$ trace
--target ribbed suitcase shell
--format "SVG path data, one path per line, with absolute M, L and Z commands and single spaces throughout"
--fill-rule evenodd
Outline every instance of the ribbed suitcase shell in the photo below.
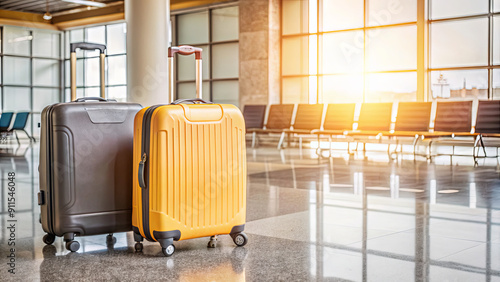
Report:
M 246 169 L 245 126 L 241 112 L 234 105 L 221 105 L 215 104 L 196 105 L 168 105 L 157 108 L 151 117 L 150 142 L 150 153 L 147 157 L 149 164 L 149 222 L 150 236 L 156 240 L 154 232 L 179 230 L 181 234 L 179 240 L 230 233 L 233 227 L 244 224 L 246 215 Z M 147 109 L 143 109 L 136 115 L 134 131 L 134 148 L 133 211 L 132 224 L 139 229 L 142 236 L 146 238 L 143 227 L 142 200 L 142 190 L 138 182 L 138 165 L 141 159 L 143 115 Z

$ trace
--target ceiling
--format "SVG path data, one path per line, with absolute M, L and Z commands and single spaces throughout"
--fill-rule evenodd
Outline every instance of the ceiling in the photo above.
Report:
M 5 10 L 43 14 L 46 12 L 46 0 L 0 0 L 0 10 Z M 59 0 L 48 0 L 49 8 L 49 12 L 53 14 L 60 13 L 76 9 L 86 8 L 89 6 L 74 3 L 66 2 Z M 113 2 L 115 1 L 103 0 L 93 0 L 91 1 L 106 3 Z

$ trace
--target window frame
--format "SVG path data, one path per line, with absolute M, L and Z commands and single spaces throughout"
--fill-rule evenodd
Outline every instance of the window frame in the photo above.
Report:
M 29 89 L 29 110 L 30 114 L 28 126 L 29 126 L 28 130 L 31 136 L 38 136 L 35 129 L 37 128 L 34 116 L 37 115 L 41 115 L 42 112 L 34 109 L 35 97 L 35 89 L 47 89 L 55 91 L 58 91 L 58 98 L 56 102 L 60 102 L 64 94 L 64 88 L 63 79 L 64 73 L 62 68 L 64 64 L 63 52 L 64 32 L 52 30 L 50 32 L 58 35 L 59 41 L 59 53 L 57 57 L 35 56 L 34 53 L 34 33 L 45 30 L 36 28 L 22 27 L 7 25 L 0 25 L 0 74 L 1 72 L 0 82 L 1 112 L 5 111 L 6 92 L 5 88 L 11 87 Z M 29 41 L 29 55 L 9 54 L 4 54 L 5 31 L 5 27 L 9 27 L 22 28 L 28 31 L 31 38 Z M 29 59 L 29 83 L 24 85 L 20 84 L 5 84 L 5 68 L 4 66 L 6 57 L 11 58 L 20 58 Z M 49 60 L 57 63 L 59 72 L 58 78 L 58 86 L 34 85 L 34 61 L 38 59 Z
M 283 1 L 287 0 L 281 0 L 280 19 L 281 34 L 280 35 L 280 57 L 281 61 L 280 72 L 280 103 L 284 102 L 286 94 L 283 91 L 284 80 L 288 78 L 299 78 L 316 77 L 316 91 L 311 93 L 311 88 L 309 88 L 307 96 L 310 103 L 314 100 L 317 104 L 322 102 L 324 95 L 321 85 L 323 76 L 336 75 L 343 75 L 354 74 L 351 72 L 325 73 L 321 71 L 322 57 L 321 48 L 323 35 L 341 32 L 359 31 L 363 32 L 363 68 L 362 75 L 364 76 L 363 85 L 362 102 L 366 102 L 368 91 L 366 83 L 368 75 L 379 73 L 394 73 L 417 72 L 417 78 L 416 101 L 433 101 L 431 74 L 434 71 L 465 70 L 475 70 L 488 69 L 488 84 L 487 95 L 488 99 L 500 99 L 500 97 L 494 97 L 493 80 L 493 70 L 500 69 L 500 64 L 494 64 L 493 58 L 493 37 L 494 17 L 500 17 L 500 11 L 494 13 L 493 0 L 489 0 L 489 12 L 484 14 L 480 14 L 457 17 L 431 19 L 431 0 L 416 0 L 417 5 L 416 10 L 417 16 L 415 21 L 411 21 L 392 24 L 386 24 L 373 26 L 369 25 L 368 18 L 368 6 L 369 0 L 364 0 L 363 15 L 364 22 L 363 27 L 329 31 L 323 31 L 321 26 L 323 14 L 322 7 L 322 0 L 315 0 L 316 10 L 316 32 L 303 32 L 291 34 L 283 34 Z M 431 67 L 431 27 L 433 23 L 461 20 L 474 19 L 479 18 L 488 18 L 488 64 L 475 66 L 463 66 L 435 68 Z M 368 56 L 367 43 L 368 32 L 373 29 L 379 29 L 403 26 L 416 26 L 417 30 L 416 38 L 417 50 L 417 60 L 415 69 L 406 69 L 375 71 L 368 71 Z M 309 39 L 316 34 L 316 55 L 317 53 L 316 62 L 317 68 L 316 73 L 285 75 L 283 73 L 283 39 L 305 37 Z M 310 24 L 308 17 L 305 23 Z M 305 0 L 308 5 L 312 0 L 309 1 Z
M 179 44 L 177 26 L 178 28 L 178 16 L 186 14 L 203 12 L 208 11 L 208 42 L 198 43 L 189 46 L 198 47 L 208 46 L 208 52 L 204 51 L 202 55 L 202 62 L 204 64 L 207 60 L 203 58 L 208 58 L 209 64 L 208 68 L 209 72 L 207 79 L 202 79 L 202 83 L 209 83 L 209 88 L 208 93 L 209 97 L 204 97 L 213 102 L 213 86 L 214 82 L 235 81 L 239 82 L 239 60 L 238 63 L 238 76 L 231 78 L 214 78 L 213 75 L 214 66 L 213 57 L 213 46 L 219 45 L 237 43 L 239 49 L 239 30 L 238 33 L 238 39 L 233 40 L 213 41 L 212 30 L 213 26 L 212 21 L 212 13 L 215 9 L 234 7 L 239 7 L 239 2 L 230 2 L 232 3 L 227 3 L 211 5 L 202 8 L 198 8 L 175 11 L 171 11 L 172 35 L 172 45 L 175 46 Z M 195 83 L 197 80 L 178 80 L 178 65 L 177 60 L 174 59 L 174 86 L 174 95 L 177 100 L 179 96 L 178 90 L 180 84 L 186 84 Z M 239 102 L 240 94 L 234 99 Z
M 70 90 L 71 85 L 67 85 L 68 81 L 66 79 L 66 72 L 70 70 L 65 67 L 67 62 L 69 65 L 70 59 L 66 55 L 70 48 L 69 44 L 71 41 L 71 32 L 77 30 L 82 30 L 83 36 L 83 42 L 87 42 L 87 29 L 92 28 L 103 26 L 104 28 L 104 35 L 105 45 L 108 46 L 108 26 L 113 25 L 119 24 L 123 24 L 127 25 L 125 21 L 116 21 L 103 24 L 79 27 L 74 29 L 64 30 L 64 36 L 65 40 L 63 55 L 64 59 L 63 66 L 63 84 L 64 88 L 63 97 L 62 101 L 66 100 L 67 93 L 66 92 Z M 85 61 L 89 59 L 99 59 L 99 55 L 86 56 L 87 52 L 88 51 L 84 51 L 84 55 L 81 57 L 77 57 L 77 62 L 83 62 L 82 76 L 82 85 L 76 87 L 78 94 L 78 90 L 83 90 L 83 96 L 87 97 L 86 95 L 87 89 L 99 89 L 99 85 L 95 86 L 86 86 L 86 65 Z M 109 84 L 109 72 L 105 70 L 105 81 L 106 97 L 108 97 L 108 92 L 109 88 L 116 87 L 128 87 L 127 77 L 125 77 L 125 83 L 119 84 Z M 109 68 L 108 58 L 113 57 L 118 57 L 122 56 L 125 57 L 125 68 L 127 71 L 127 61 L 126 59 L 127 55 L 127 51 L 125 48 L 125 52 L 121 53 L 110 54 L 109 55 L 107 51 L 105 57 L 106 62 L 106 66 Z M 127 35 L 125 32 L 125 42 Z
M 427 47 L 429 51 L 428 62 L 427 61 L 428 67 L 426 71 L 427 77 L 427 99 L 431 101 L 434 100 L 431 90 L 432 86 L 431 75 L 433 71 L 447 71 L 470 70 L 488 70 L 488 79 L 487 100 L 500 99 L 500 97 L 494 97 L 493 80 L 493 69 L 500 69 L 500 64 L 495 65 L 493 62 L 493 38 L 494 34 L 493 27 L 493 22 L 494 16 L 500 15 L 500 12 L 494 13 L 493 0 L 489 0 L 489 9 L 488 13 L 479 14 L 455 17 L 442 18 L 436 19 L 431 19 L 431 0 L 425 0 L 427 3 L 427 23 L 429 31 L 427 34 Z M 486 65 L 468 66 L 460 66 L 448 67 L 432 68 L 431 61 L 430 51 L 432 42 L 431 41 L 431 26 L 433 23 L 448 22 L 473 19 L 483 19 L 488 18 L 488 44 L 487 63 Z M 465 99 L 470 99 L 470 97 L 465 97 Z

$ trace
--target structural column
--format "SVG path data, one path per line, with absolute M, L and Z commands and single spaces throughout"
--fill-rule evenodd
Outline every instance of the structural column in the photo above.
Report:
M 125 17 L 127 24 L 127 80 L 128 86 L 127 97 L 127 101 L 140 103 L 144 106 L 148 106 L 168 102 L 168 77 L 167 52 L 169 44 L 170 24 L 170 0 L 153 0 L 141 1 L 131 0 L 125 2 Z
M 426 46 L 428 46 L 427 40 L 428 34 L 428 26 L 426 14 L 426 0 L 417 0 L 417 66 L 417 101 L 427 101 L 428 97 L 428 90 L 427 85 L 428 75 L 427 71 L 428 65 L 427 66 L 428 58 L 428 51 Z
M 239 82 L 240 108 L 246 104 L 259 104 L 280 103 L 280 2 L 279 0 L 240 0 L 239 17 L 239 56 L 240 60 L 239 69 Z

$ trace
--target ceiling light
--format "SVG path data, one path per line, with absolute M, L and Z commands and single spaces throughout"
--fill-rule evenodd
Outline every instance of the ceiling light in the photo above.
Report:
M 12 39 L 10 39 L 9 38 L 8 43 L 13 43 L 17 42 L 28 41 L 33 39 L 33 36 L 29 35 L 30 36 L 25 36 L 19 37 Z
M 48 21 L 52 19 L 52 15 L 48 12 L 47 12 L 43 15 L 43 19 Z
M 438 193 L 442 194 L 446 194 L 457 193 L 461 191 L 453 189 L 448 189 L 446 190 L 439 190 Z
M 78 4 L 90 6 L 97 7 L 101 8 L 106 6 L 106 4 L 104 3 L 97 2 L 85 0 L 62 0 L 65 2 L 75 3 Z
M 43 19 L 47 21 L 50 21 L 52 18 L 52 16 L 49 11 L 49 0 L 47 0 L 46 3 L 46 12 L 43 16 Z

